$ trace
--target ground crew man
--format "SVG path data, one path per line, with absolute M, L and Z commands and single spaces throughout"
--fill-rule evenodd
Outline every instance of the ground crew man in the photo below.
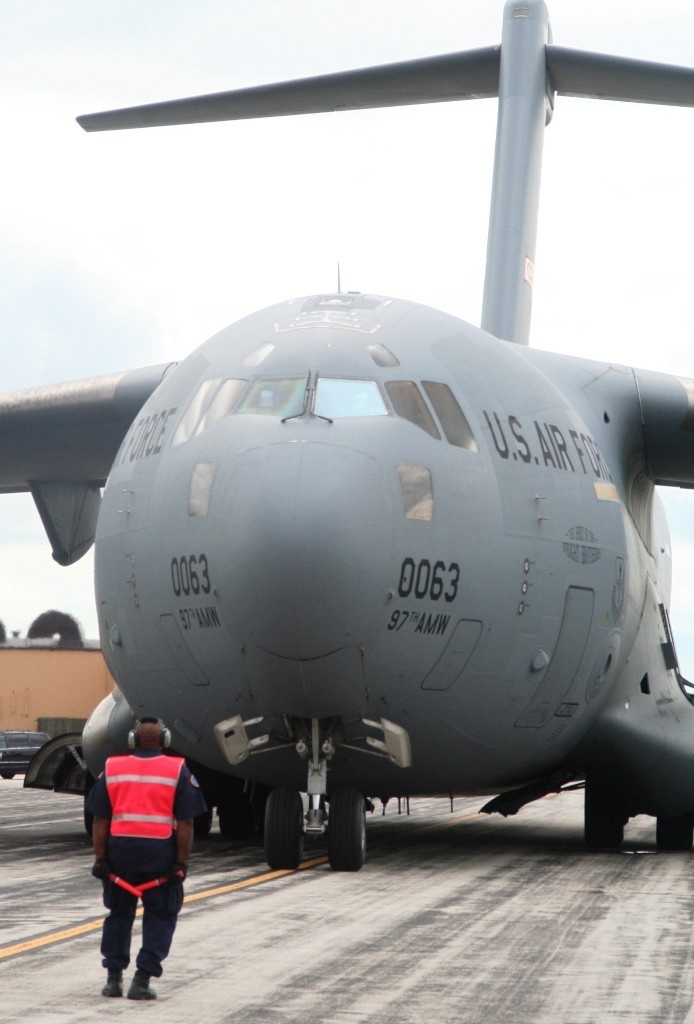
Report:
M 181 758 L 164 754 L 162 749 L 170 743 L 170 733 L 162 721 L 156 718 L 140 718 L 129 735 L 130 755 L 111 757 L 87 798 L 86 809 L 94 815 L 93 838 L 95 858 L 92 874 L 104 882 L 104 904 L 110 912 L 104 921 L 101 946 L 102 964 L 108 971 L 107 982 L 102 991 L 103 996 L 120 997 L 123 993 L 123 971 L 130 962 L 131 935 L 138 898 L 108 879 L 111 872 L 136 887 L 157 877 L 167 877 L 167 883 L 143 892 L 142 947 L 137 956 L 135 973 L 127 995 L 130 999 L 153 1000 L 157 994 L 149 985 L 150 977 L 161 977 L 162 963 L 169 952 L 183 898 L 183 885 L 193 838 L 193 819 L 207 810 L 196 781 Z

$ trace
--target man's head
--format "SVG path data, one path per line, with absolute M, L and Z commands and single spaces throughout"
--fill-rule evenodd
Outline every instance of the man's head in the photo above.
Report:
M 168 746 L 170 742 L 170 733 L 164 723 L 159 719 L 152 717 L 145 717 L 138 720 L 130 734 L 129 741 L 130 747 L 149 750 L 157 750 Z

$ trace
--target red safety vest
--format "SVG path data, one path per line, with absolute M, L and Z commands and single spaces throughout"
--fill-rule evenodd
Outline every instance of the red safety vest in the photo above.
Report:
M 162 839 L 170 837 L 176 824 L 173 811 L 177 786 L 184 759 L 171 756 L 141 757 L 127 755 L 110 757 L 106 762 L 105 773 L 106 785 L 112 808 L 110 832 L 114 836 Z

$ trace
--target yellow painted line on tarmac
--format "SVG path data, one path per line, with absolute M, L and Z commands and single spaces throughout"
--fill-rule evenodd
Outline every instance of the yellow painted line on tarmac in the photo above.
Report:
M 101 928 L 104 917 L 76 926 L 9 946 L 0 948 L 0 959 L 4 959 L 62 941 L 83 935 Z
M 184 897 L 184 903 L 188 903 L 203 899 L 209 898 L 252 887 L 283 877 L 293 874 L 297 871 L 301 871 L 327 863 L 327 856 L 323 856 L 301 862 L 296 869 L 281 869 L 269 872 L 233 883 L 207 890 L 190 894 Z
M 416 837 L 422 835 L 432 832 L 439 832 L 453 827 L 464 822 L 488 817 L 489 816 L 479 811 L 461 815 L 452 815 L 450 820 L 446 822 L 439 821 L 418 827 L 414 827 L 406 833 L 406 838 Z M 391 840 L 381 845 L 394 845 L 397 840 Z
M 84 935 L 100 929 L 105 918 L 101 917 L 79 925 L 0 948 L 0 960 L 4 959 Z M 184 897 L 184 904 L 225 894 L 266 883 L 296 873 L 291 869 L 284 869 L 264 873 L 223 886 L 190 894 Z M 328 862 L 326 856 L 322 856 L 301 862 L 296 871 L 306 870 Z M 140 907 L 137 912 L 138 918 L 143 914 Z
M 323 855 L 300 862 L 297 869 L 282 869 L 267 872 L 221 886 L 189 894 L 184 897 L 185 904 L 226 894 L 256 886 L 328 863 L 328 857 Z M 85 935 L 100 929 L 104 920 L 103 916 L 96 919 L 68 928 L 0 948 L 0 960 L 5 959 Z M 464 821 L 473 819 L 483 816 L 479 812 L 455 817 L 446 823 L 438 822 L 414 828 L 407 833 L 409 837 L 450 828 Z M 143 914 L 140 907 L 137 912 L 138 917 Z

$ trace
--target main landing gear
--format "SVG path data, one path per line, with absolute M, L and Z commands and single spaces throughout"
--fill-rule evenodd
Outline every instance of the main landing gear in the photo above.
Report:
M 619 849 L 623 843 L 624 829 L 628 816 L 615 797 L 608 791 L 588 779 L 585 788 L 584 821 L 585 838 L 587 846 L 598 849 Z
M 688 851 L 692 849 L 694 834 L 694 817 L 691 813 L 680 816 L 668 818 L 657 818 L 656 831 L 656 840 L 658 849 L 665 851 Z
M 303 801 L 298 791 L 280 786 L 270 793 L 265 809 L 265 855 L 271 869 L 295 869 L 301 860 L 305 835 L 327 835 L 329 865 L 335 871 L 357 871 L 363 866 L 366 851 L 365 796 L 357 789 L 350 787 L 337 789 L 327 801 L 327 763 L 336 751 L 329 736 L 321 742 L 319 721 L 312 720 L 310 749 L 305 737 L 296 743 L 298 754 L 308 758 L 308 807 L 305 830 Z
M 593 782 L 587 779 L 585 791 L 585 834 L 586 844 L 592 848 L 617 850 L 621 848 L 624 835 L 624 828 L 629 816 L 615 796 Z M 688 851 L 692 849 L 694 838 L 694 814 L 687 814 L 673 817 L 657 817 L 656 822 L 656 840 L 657 848 L 662 851 Z

